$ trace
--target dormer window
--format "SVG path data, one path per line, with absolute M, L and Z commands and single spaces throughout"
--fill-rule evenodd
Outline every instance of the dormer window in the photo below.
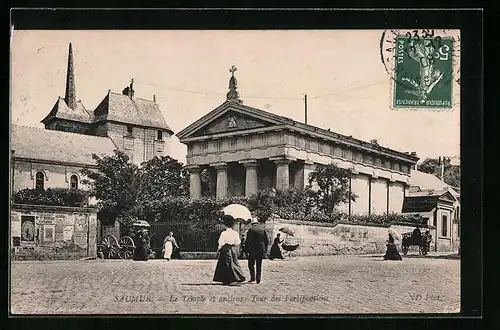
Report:
M 163 140 L 163 135 L 162 133 L 164 132 L 160 131 L 157 131 L 157 140 Z
M 127 125 L 127 136 L 132 136 L 133 132 L 133 128 L 132 125 Z

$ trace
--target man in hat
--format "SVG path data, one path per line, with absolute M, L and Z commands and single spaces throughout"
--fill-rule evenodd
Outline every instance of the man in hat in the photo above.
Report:
M 249 272 L 250 270 L 250 278 L 249 282 L 254 282 L 255 280 L 258 285 L 261 281 L 262 261 L 266 257 L 269 241 L 266 233 L 264 224 L 258 222 L 254 217 L 251 224 L 251 228 L 247 231 L 245 243 L 245 252 L 247 253 Z

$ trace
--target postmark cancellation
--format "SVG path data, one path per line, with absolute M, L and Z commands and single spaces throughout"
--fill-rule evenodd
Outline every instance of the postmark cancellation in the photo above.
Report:
M 443 30 L 414 30 L 410 31 L 390 30 L 383 33 L 381 41 L 381 58 L 387 72 L 391 78 L 391 108 L 396 109 L 410 109 L 453 110 L 459 101 L 459 85 L 460 81 L 459 56 L 459 31 Z

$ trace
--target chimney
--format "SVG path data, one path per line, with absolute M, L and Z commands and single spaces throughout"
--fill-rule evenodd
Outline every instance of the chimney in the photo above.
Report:
M 72 45 L 70 42 L 69 47 L 68 61 L 67 72 L 66 86 L 65 95 L 65 101 L 69 108 L 74 109 L 75 109 L 76 105 L 76 97 L 75 84 L 74 69 L 73 58 Z
M 153 97 L 153 102 L 156 102 L 156 98 L 154 94 Z
M 133 83 L 134 81 L 132 77 L 130 85 L 130 92 L 129 97 L 132 99 L 134 96 Z

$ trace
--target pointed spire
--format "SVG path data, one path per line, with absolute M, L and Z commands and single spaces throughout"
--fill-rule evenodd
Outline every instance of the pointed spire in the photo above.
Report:
M 65 96 L 65 100 L 69 108 L 74 109 L 75 109 L 76 105 L 76 99 L 75 82 L 74 71 L 73 56 L 72 45 L 70 42 L 69 47 L 68 63 L 67 72 L 66 87 Z
M 229 91 L 227 94 L 227 101 L 242 103 L 242 102 L 239 98 L 239 94 L 237 90 L 237 80 L 234 74 L 237 69 L 234 65 L 228 70 L 232 73 L 229 83 Z

